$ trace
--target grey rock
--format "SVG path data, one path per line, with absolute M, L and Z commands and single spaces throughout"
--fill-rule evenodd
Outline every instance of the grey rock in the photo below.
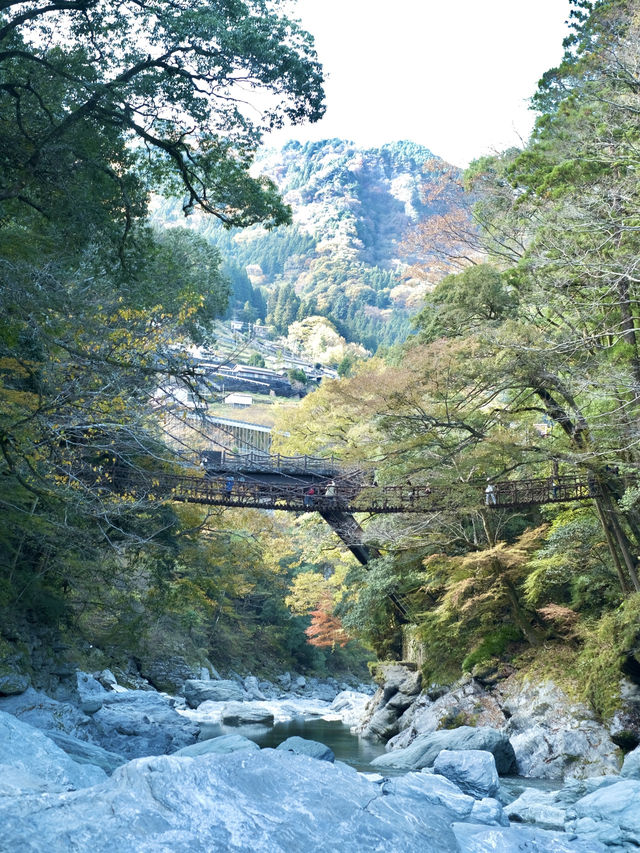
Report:
M 305 693 L 311 698 L 327 702 L 333 702 L 337 694 L 336 686 L 326 683 L 319 683 Z
M 410 772 L 403 775 L 383 780 L 383 793 L 388 794 L 399 795 L 420 801 L 423 800 L 431 804 L 444 807 L 451 815 L 452 819 L 465 820 L 471 815 L 475 801 L 446 778 L 426 772 Z
M 109 669 L 105 669 L 101 671 L 101 672 L 94 676 L 98 682 L 108 689 L 111 689 L 117 685 L 117 680 L 114 674 Z
M 24 693 L 30 685 L 30 681 L 29 677 L 19 672 L 10 671 L 0 674 L 0 695 L 6 696 Z
M 566 810 L 559 803 L 558 793 L 531 788 L 527 788 L 517 799 L 505 807 L 505 811 L 509 819 L 524 823 L 530 823 L 545 829 L 558 830 L 564 830 Z
M 55 792 L 88 787 L 104 780 L 107 774 L 99 767 L 79 765 L 41 731 L 7 713 L 0 712 L 0 794 L 15 800 L 32 793 Z
M 442 749 L 474 749 L 487 750 L 493 754 L 498 772 L 502 774 L 512 773 L 515 768 L 515 756 L 509 740 L 505 734 L 487 727 L 476 728 L 467 726 L 462 726 L 455 729 L 438 731 L 419 736 L 405 749 L 395 749 L 384 755 L 379 756 L 371 763 L 377 767 L 391 767 L 414 770 L 431 766 Z
M 384 742 L 398 732 L 400 714 L 397 708 L 392 707 L 387 704 L 373 715 L 362 732 L 363 737 L 378 740 Z
M 234 680 L 206 681 L 201 681 L 193 679 L 188 679 L 184 685 L 184 693 L 186 701 L 191 708 L 197 708 L 203 701 L 217 701 L 222 702 L 243 700 L 245 693 L 243 687 Z
M 46 733 L 49 738 L 77 763 L 94 765 L 101 768 L 109 775 L 118 767 L 125 763 L 126 759 L 121 755 L 106 750 L 94 744 L 80 740 L 62 732 L 50 730 Z
M 241 750 L 248 751 L 255 751 L 261 748 L 253 741 L 239 734 L 231 734 L 229 735 L 224 735 L 200 741 L 196 743 L 182 748 L 176 751 L 173 755 L 182 756 L 193 757 L 210 754 L 227 754 Z
M 612 785 L 606 785 L 578 800 L 571 810 L 567 812 L 567 828 L 587 838 L 596 840 L 609 845 L 618 845 L 625 844 L 640 847 L 640 781 L 633 779 L 625 779 Z
M 252 703 L 238 702 L 225 704 L 221 719 L 224 724 L 231 725 L 253 724 L 270 726 L 273 725 L 274 719 L 273 712 L 267 708 Z
M 290 689 L 292 681 L 290 672 L 286 672 L 278 676 L 277 675 L 277 680 L 283 689 L 288 690 Z
M 572 805 L 585 796 L 610 785 L 617 784 L 620 780 L 620 776 L 618 775 L 612 775 L 582 779 L 571 778 L 565 781 L 561 789 L 555 791 L 555 798 L 558 805 L 563 808 L 567 808 Z
M 349 690 L 344 690 L 337 695 L 333 700 L 329 710 L 340 715 L 344 723 L 351 726 L 357 725 L 362 719 L 364 715 L 366 705 L 370 697 L 362 693 Z
M 312 740 L 303 738 L 296 736 L 291 736 L 278 745 L 277 750 L 290 752 L 299 755 L 303 755 L 323 761 L 334 762 L 335 756 L 332 750 L 322 743 Z
M 302 676 L 298 676 L 293 683 L 293 689 L 298 690 L 303 690 L 307 684 L 306 679 Z
M 474 823 L 490 825 L 509 826 L 509 820 L 504 811 L 501 803 L 497 800 L 493 798 L 484 798 L 474 801 L 471 813 L 469 818 L 469 822 Z
M 196 670 L 182 655 L 159 650 L 155 652 L 155 656 L 145 655 L 138 662 L 140 675 L 157 690 L 172 693 L 176 693 L 182 690 L 185 681 L 194 678 Z M 207 669 L 207 679 L 209 674 Z
M 22 694 L 0 698 L 0 710 L 13 715 L 22 721 L 44 731 L 61 731 L 83 740 L 88 739 L 88 729 L 92 720 L 75 706 L 67 702 L 60 702 L 30 687 Z
M 596 721 L 592 712 L 582 703 L 572 702 L 560 688 L 551 681 L 537 683 L 523 682 L 511 677 L 500 684 L 499 689 L 505 710 L 511 715 L 506 729 L 516 754 L 519 775 L 548 779 L 583 778 L 614 773 L 620 769 L 617 748 L 606 728 Z
M 399 721 L 399 732 L 388 743 L 394 748 L 405 748 L 419 735 L 458 725 L 470 725 L 477 727 L 505 728 L 507 721 L 498 701 L 480 684 L 473 679 L 465 678 L 451 689 L 447 691 L 440 687 L 428 689 L 416 698 L 415 702 L 405 711 Z
M 92 714 L 98 711 L 102 707 L 103 701 L 103 697 L 107 692 L 103 685 L 90 674 L 79 671 L 76 672 L 77 690 L 80 708 L 84 714 Z
M 633 682 L 624 677 L 620 683 L 620 706 L 609 722 L 609 731 L 614 742 L 626 750 L 632 749 L 640 743 L 640 685 Z
M 247 676 L 244 680 L 244 688 L 249 698 L 257 700 L 265 700 L 266 698 L 265 694 L 261 691 L 258 679 L 254 676 Z
M 171 697 L 151 691 L 129 690 L 124 692 L 106 694 L 102 708 L 91 717 L 92 724 L 91 733 L 92 739 L 107 750 L 121 754 L 128 758 L 169 753 L 194 742 L 199 728 L 172 708 Z
M 624 778 L 640 779 L 640 746 L 626 755 L 619 775 Z
M 378 786 L 360 777 L 352 768 L 277 751 L 265 750 L 191 758 L 169 756 L 153 757 L 129 762 L 92 790 L 39 798 L 12 799 L 0 804 L 1 839 L 7 850 L 27 850 L 31 853 L 49 853 L 53 850 L 89 850 L 93 853 L 119 851 L 174 851 L 178 853 L 209 853 L 222 850 L 237 853 L 343 853 L 370 853 L 375 850 L 416 851 L 423 853 L 456 853 L 459 849 L 449 824 L 450 816 L 442 807 L 400 795 L 384 795 Z
M 468 823 L 453 823 L 453 830 L 459 845 L 460 853 L 525 853 L 587 853 L 608 853 L 607 849 L 597 841 L 587 840 L 563 833 L 549 831 L 526 826 L 492 827 Z
M 500 785 L 494 757 L 492 753 L 484 750 L 449 750 L 445 749 L 440 752 L 436 758 L 433 767 L 433 772 L 447 778 L 465 793 L 477 799 L 488 798 L 494 798 L 499 791 Z

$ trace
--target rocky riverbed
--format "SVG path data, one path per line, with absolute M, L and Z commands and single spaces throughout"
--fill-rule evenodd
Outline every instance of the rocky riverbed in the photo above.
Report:
M 409 667 L 396 665 L 382 672 L 382 685 L 374 697 L 355 686 L 286 675 L 274 683 L 247 677 L 186 679 L 180 696 L 120 686 L 110 673 L 77 673 L 76 683 L 63 701 L 30 688 L 0 698 L 0 850 L 13 853 L 45 851 L 179 851 L 256 851 L 268 853 L 307 851 L 458 851 L 462 853 L 542 851 L 631 851 L 640 848 L 640 747 L 623 757 L 615 748 L 560 762 L 549 752 L 555 782 L 535 783 L 509 775 L 523 770 L 523 756 L 537 754 L 542 747 L 522 747 L 542 737 L 549 744 L 548 720 L 523 687 L 529 712 L 538 708 L 537 730 L 527 738 L 522 713 L 503 714 L 507 701 L 515 711 L 515 695 L 497 702 L 505 719 L 478 691 L 487 689 L 476 682 L 462 684 L 438 696 L 422 690 L 418 674 Z M 288 739 L 276 749 L 264 749 L 236 732 L 206 738 L 207 726 L 272 725 L 284 719 L 310 715 L 341 717 L 373 738 L 384 715 L 392 729 L 387 752 L 374 761 L 378 772 L 360 773 L 336 759 L 327 746 L 300 737 Z M 562 715 L 556 705 L 556 732 L 577 730 L 582 746 L 600 742 L 589 718 L 587 729 L 578 727 L 579 710 L 565 703 Z M 546 700 L 557 701 L 556 689 L 547 684 Z M 461 705 L 475 709 L 476 718 L 462 715 Z

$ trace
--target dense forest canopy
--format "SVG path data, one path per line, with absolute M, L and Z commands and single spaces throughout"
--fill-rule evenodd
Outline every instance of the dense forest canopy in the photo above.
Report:
M 212 321 L 226 311 L 229 291 L 218 250 L 188 230 L 154 231 L 146 221 L 151 193 L 178 194 L 186 211 L 197 209 L 229 226 L 261 222 L 267 228 L 289 221 L 290 213 L 271 181 L 249 172 L 263 130 L 320 116 L 323 111 L 322 75 L 310 35 L 282 14 L 280 3 L 269 0 L 180 0 L 176 2 L 83 0 L 10 2 L 0 11 L 0 368 L 0 603 L 5 627 L 25 617 L 56 625 L 81 620 L 89 637 L 127 635 L 132 644 L 160 642 L 147 634 L 160 614 L 198 648 L 208 642 L 199 631 L 235 618 L 234 597 L 255 595 L 266 560 L 247 538 L 231 534 L 205 513 L 188 513 L 148 496 L 142 500 L 112 486 L 112 471 L 176 465 L 175 447 L 168 448 L 157 408 L 158 388 L 194 387 L 193 367 L 184 354 L 188 344 L 210 338 Z M 286 658 L 287 629 L 272 640 Z M 274 605 L 271 623 L 284 622 Z M 224 569 L 220 554 L 232 551 Z

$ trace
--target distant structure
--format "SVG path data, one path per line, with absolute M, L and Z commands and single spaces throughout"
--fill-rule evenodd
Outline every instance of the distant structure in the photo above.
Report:
M 231 393 L 224 398 L 224 403 L 234 407 L 243 408 L 252 406 L 253 402 L 252 396 L 248 394 L 238 393 Z
M 209 428 L 209 433 L 215 445 L 222 448 L 233 449 L 239 454 L 248 453 L 269 454 L 271 446 L 272 435 L 271 427 L 213 416 L 207 416 L 205 422 Z

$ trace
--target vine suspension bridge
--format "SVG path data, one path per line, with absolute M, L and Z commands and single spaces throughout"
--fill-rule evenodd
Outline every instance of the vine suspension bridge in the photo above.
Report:
M 422 485 L 378 485 L 361 470 L 343 468 L 333 459 L 304 456 L 291 457 L 252 452 L 241 454 L 224 451 L 205 451 L 202 455 L 202 469 L 186 474 L 172 474 L 117 468 L 110 473 L 111 487 L 139 498 L 146 496 L 212 506 L 241 507 L 298 512 L 318 512 L 362 563 L 366 564 L 373 555 L 372 549 L 363 544 L 362 530 L 354 517 L 355 513 L 381 514 L 400 513 L 427 514 L 481 506 L 493 510 L 590 499 L 597 496 L 597 484 L 577 476 L 494 482 L 488 494 L 484 483 L 470 482 L 448 490 Z

